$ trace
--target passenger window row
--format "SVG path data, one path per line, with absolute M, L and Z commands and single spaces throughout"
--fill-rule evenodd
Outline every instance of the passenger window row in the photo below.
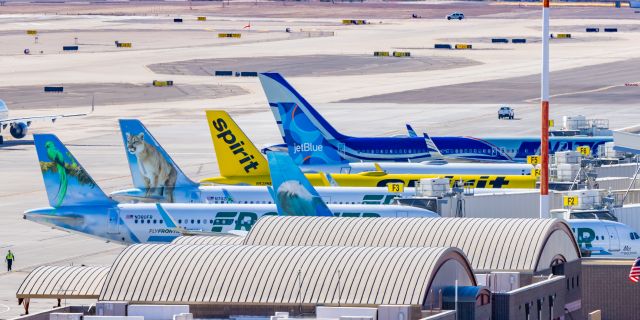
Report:
M 273 204 L 273 202 L 271 201 L 261 201 L 263 202 L 257 201 L 241 201 L 237 202 L 232 202 L 230 203 L 247 204 Z M 350 202 L 346 201 L 342 202 L 329 202 L 325 201 L 325 204 L 364 204 L 364 202 L 356 202 L 354 201 Z M 226 204 L 230 202 L 220 201 L 214 201 L 213 204 Z

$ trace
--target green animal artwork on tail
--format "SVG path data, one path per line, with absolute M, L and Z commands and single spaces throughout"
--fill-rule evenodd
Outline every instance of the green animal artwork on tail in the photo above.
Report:
M 95 187 L 95 184 L 86 171 L 81 167 L 77 163 L 71 154 L 67 152 L 66 158 L 70 159 L 70 163 L 65 163 L 65 155 L 56 147 L 55 143 L 51 141 L 47 141 L 45 144 L 47 158 L 52 162 L 40 162 L 41 169 L 43 173 L 50 171 L 58 174 L 58 191 L 56 192 L 55 203 L 54 207 L 60 207 L 66 197 L 69 185 L 69 177 L 75 177 L 80 185 L 88 185 L 92 188 Z
M 47 151 L 47 155 L 50 160 L 56 165 L 56 169 L 59 176 L 59 189 L 57 193 L 56 199 L 57 199 L 56 207 L 59 207 L 62 203 L 66 195 L 68 184 L 67 172 L 65 167 L 64 158 L 63 154 L 56 148 L 53 142 L 49 141 L 44 145 Z

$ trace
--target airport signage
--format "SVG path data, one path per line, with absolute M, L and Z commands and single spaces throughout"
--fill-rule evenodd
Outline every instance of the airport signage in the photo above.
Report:
M 395 193 L 400 193 L 404 192 L 404 184 L 402 183 L 389 183 L 387 184 L 388 192 Z
M 539 164 L 540 164 L 541 157 L 539 156 L 527 156 L 527 163 L 535 166 Z
M 570 207 L 575 206 L 579 204 L 579 200 L 578 196 L 564 196 L 563 199 L 563 205 L 566 207 Z
M 535 168 L 531 170 L 531 175 L 535 177 L 539 177 L 541 174 L 541 169 L 539 168 Z
M 578 151 L 581 155 L 585 156 L 589 156 L 591 152 L 590 147 L 588 146 L 579 146 L 576 151 Z

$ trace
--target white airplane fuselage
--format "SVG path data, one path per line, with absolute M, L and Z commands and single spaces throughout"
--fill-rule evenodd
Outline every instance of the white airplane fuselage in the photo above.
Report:
M 571 219 L 566 221 L 568 222 L 572 230 L 581 249 L 587 250 L 591 252 L 591 257 L 598 258 L 625 258 L 634 259 L 638 257 L 640 252 L 640 235 L 630 227 L 624 224 L 617 222 L 605 220 L 589 219 Z
M 169 242 L 181 234 L 177 229 L 168 227 L 171 223 L 164 218 L 155 204 L 120 204 L 113 206 L 73 206 L 57 208 L 52 207 L 30 210 L 24 213 L 25 219 L 56 228 L 116 242 L 127 243 L 164 243 Z M 249 231 L 259 218 L 269 215 L 277 215 L 277 208 L 275 204 L 165 204 L 163 207 L 179 227 L 194 232 L 229 234 Z M 436 213 L 415 207 L 391 205 L 327 205 L 333 214 L 340 217 L 439 217 Z

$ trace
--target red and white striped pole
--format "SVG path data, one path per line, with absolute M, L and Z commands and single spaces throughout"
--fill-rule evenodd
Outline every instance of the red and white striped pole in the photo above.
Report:
M 543 17 L 542 40 L 542 62 L 541 85 L 541 149 L 540 147 L 541 165 L 540 192 L 540 218 L 548 218 L 550 209 L 548 184 L 549 178 L 549 143 L 548 139 L 549 135 L 549 37 L 549 0 L 543 0 L 542 19 Z

